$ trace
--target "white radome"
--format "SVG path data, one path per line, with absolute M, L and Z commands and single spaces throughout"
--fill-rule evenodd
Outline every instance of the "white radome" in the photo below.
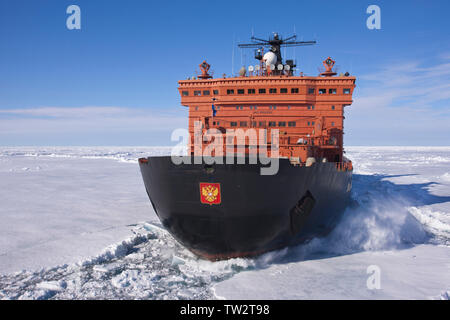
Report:
M 263 57 L 263 61 L 265 61 L 266 65 L 266 66 L 275 65 L 277 61 L 277 57 L 274 52 L 268 51 L 270 52 L 265 53 Z

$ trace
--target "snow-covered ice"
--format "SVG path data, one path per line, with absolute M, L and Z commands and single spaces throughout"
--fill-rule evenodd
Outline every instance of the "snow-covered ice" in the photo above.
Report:
M 211 262 L 199 259 L 176 242 L 161 226 L 147 198 L 137 163 L 138 156 L 170 154 L 170 147 L 1 147 L 0 155 L 0 299 L 324 299 L 450 299 L 450 147 L 347 147 L 347 157 L 352 159 L 355 167 L 352 192 L 353 202 L 334 231 L 325 238 L 315 239 L 306 244 L 271 252 L 255 258 Z M 372 275 L 369 271 L 374 265 L 379 271 L 380 289 L 369 289 L 367 284 Z

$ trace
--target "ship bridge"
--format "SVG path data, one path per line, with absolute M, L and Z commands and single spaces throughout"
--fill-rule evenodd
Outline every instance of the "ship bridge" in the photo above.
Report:
M 334 69 L 335 61 L 328 56 L 323 62 L 323 70 L 317 76 L 295 75 L 292 60 L 288 60 L 283 64 L 281 59 L 271 50 L 263 54 L 263 48 L 254 56 L 261 61 L 258 65 L 240 69 L 240 76 L 213 78 L 209 73 L 210 66 L 205 60 L 200 64 L 201 74 L 186 80 L 179 81 L 179 90 L 182 105 L 189 108 L 189 131 L 191 135 L 190 153 L 194 155 L 194 135 L 195 123 L 201 123 L 204 134 L 209 128 L 215 128 L 224 133 L 228 130 L 241 130 L 256 129 L 258 142 L 264 141 L 264 145 L 271 146 L 271 130 L 279 129 L 279 155 L 290 159 L 293 164 L 305 164 L 308 158 L 339 163 L 344 162 L 343 158 L 344 108 L 352 104 L 352 97 L 356 78 L 347 74 L 337 74 Z M 250 136 L 242 147 L 247 155 L 257 144 Z M 282 41 L 278 38 L 284 44 L 289 43 L 290 38 Z M 208 142 L 201 141 L 205 146 Z

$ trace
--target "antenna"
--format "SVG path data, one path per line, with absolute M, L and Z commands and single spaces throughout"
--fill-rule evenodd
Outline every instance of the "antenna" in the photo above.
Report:
M 297 61 L 296 52 L 296 48 L 295 45 L 293 50 L 294 50 L 293 58 L 294 56 L 294 62 L 296 65 Z M 294 23 L 294 34 L 296 37 L 296 27 Z
M 233 77 L 234 73 L 234 55 L 235 39 L 235 35 L 233 35 L 233 39 L 232 54 L 232 64 L 231 77 Z
M 271 37 L 267 40 L 259 38 L 252 36 L 251 39 L 252 43 L 242 44 L 238 44 L 238 48 L 253 48 L 270 47 L 270 52 L 271 50 L 275 54 L 277 58 L 277 62 L 282 63 L 282 56 L 280 50 L 282 46 L 287 47 L 304 46 L 316 44 L 316 41 L 296 41 L 297 37 L 295 34 L 283 40 L 278 34 L 274 32 L 273 37 Z

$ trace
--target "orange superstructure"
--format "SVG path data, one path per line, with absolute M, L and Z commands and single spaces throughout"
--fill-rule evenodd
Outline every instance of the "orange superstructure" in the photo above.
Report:
M 213 127 L 223 133 L 229 130 L 243 130 L 256 129 L 258 141 L 271 146 L 271 130 L 279 129 L 279 157 L 289 157 L 292 163 L 305 163 L 308 158 L 312 157 L 320 161 L 343 163 L 343 136 L 344 108 L 352 103 L 352 96 L 355 85 L 355 77 L 346 74 L 337 76 L 333 69 L 334 61 L 329 57 L 323 61 L 326 71 L 317 76 L 295 76 L 291 68 L 282 65 L 278 68 L 269 65 L 258 72 L 252 72 L 254 67 L 250 67 L 248 76 L 245 69 L 241 69 L 240 76 L 232 77 L 212 78 L 208 73 L 209 65 L 204 61 L 200 66 L 203 74 L 197 78 L 179 81 L 179 92 L 181 96 L 181 104 L 189 108 L 189 131 L 191 135 L 190 153 L 194 155 L 194 122 L 200 123 L 204 134 Z M 239 150 L 247 154 L 256 148 L 257 141 L 249 135 L 244 145 Z M 210 141 L 201 141 L 205 147 Z M 223 142 L 225 154 L 226 140 Z

